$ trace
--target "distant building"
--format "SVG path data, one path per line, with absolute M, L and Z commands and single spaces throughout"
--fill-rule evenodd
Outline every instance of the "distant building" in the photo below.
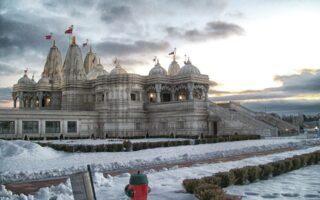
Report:
M 235 103 L 220 105 L 213 103 L 208 99 L 209 79 L 208 75 L 201 74 L 198 68 L 193 65 L 190 60 L 186 61 L 184 66 L 180 67 L 175 57 L 167 70 L 161 66 L 158 59 L 147 76 L 129 73 L 120 65 L 119 61 L 115 60 L 114 67 L 110 73 L 106 72 L 91 47 L 83 62 L 81 50 L 73 37 L 63 63 L 61 54 L 58 48 L 54 43 L 49 52 L 41 78 L 37 83 L 34 78 L 30 79 L 26 72 L 13 87 L 12 96 L 14 104 L 12 109 L 0 110 L 0 138 L 63 138 L 96 137 L 102 138 L 111 137 L 125 137 L 165 135 L 197 135 L 256 134 L 264 136 L 277 136 L 281 129 L 278 123 L 282 120 L 266 117 L 262 114 L 253 112 Z

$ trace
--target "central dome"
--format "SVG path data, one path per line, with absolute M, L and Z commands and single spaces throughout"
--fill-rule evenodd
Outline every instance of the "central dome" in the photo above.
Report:
M 160 64 L 158 59 L 157 62 L 155 66 L 150 70 L 149 75 L 150 76 L 155 76 L 160 75 L 164 76 L 167 75 L 167 72 Z
M 168 70 L 168 74 L 171 76 L 177 75 L 180 69 L 180 65 L 175 61 L 177 60 L 173 60 L 169 66 Z

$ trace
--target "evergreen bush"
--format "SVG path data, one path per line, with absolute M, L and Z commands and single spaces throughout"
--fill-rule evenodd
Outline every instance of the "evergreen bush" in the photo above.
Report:
M 248 175 L 247 168 L 235 168 L 237 169 L 233 169 L 229 172 L 232 172 L 234 174 L 235 180 L 235 184 L 238 185 L 244 185 L 246 182 L 248 178 Z
M 185 189 L 188 193 L 194 193 L 195 188 L 199 186 L 202 182 L 200 179 L 187 179 L 183 180 L 183 185 Z
M 261 168 L 258 166 L 249 166 L 251 167 L 247 167 L 248 179 L 249 182 L 252 183 L 259 179 L 260 179 Z
M 271 164 L 273 168 L 273 173 L 272 171 L 273 176 L 277 176 L 280 175 L 286 171 L 286 169 L 285 162 L 283 161 L 277 161 L 273 163 L 271 163 Z
M 220 172 L 215 174 L 215 176 L 220 177 L 221 179 L 221 185 L 219 186 L 224 187 L 229 187 L 227 186 L 231 185 L 235 183 L 235 178 L 233 172 L 229 171 L 230 172 Z
M 261 180 L 265 180 L 270 179 L 268 178 L 272 175 L 273 169 L 272 164 L 267 164 L 263 165 L 259 165 L 259 166 L 261 169 L 260 178 Z
M 130 140 L 124 140 L 123 142 L 123 146 L 126 152 L 127 151 L 132 151 L 132 144 Z
M 225 193 L 222 188 L 216 185 L 204 183 L 205 184 L 200 184 L 199 186 L 195 188 L 194 192 L 196 197 L 200 200 L 221 200 L 225 199 Z

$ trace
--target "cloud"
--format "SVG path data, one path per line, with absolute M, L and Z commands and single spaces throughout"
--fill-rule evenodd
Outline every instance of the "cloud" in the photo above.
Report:
M 129 6 L 123 5 L 111 7 L 108 5 L 103 4 L 102 8 L 101 6 L 100 8 L 102 12 L 101 13 L 101 19 L 107 24 L 108 24 L 119 21 L 126 21 L 126 22 L 134 20 L 133 19 L 133 15 L 131 10 Z
M 244 13 L 238 10 L 234 10 L 227 13 L 227 15 L 231 17 L 240 18 L 244 17 L 245 16 Z
M 168 50 L 170 48 L 170 44 L 168 42 L 164 41 L 155 42 L 139 40 L 132 43 L 124 43 L 108 41 L 103 42 L 96 44 L 96 48 L 101 52 L 108 55 L 117 56 L 125 56 L 135 54 L 146 54 L 164 51 Z
M 43 42 L 44 34 L 49 32 L 47 30 L 35 25 L 25 23 L 8 19 L 1 15 L 0 16 L 0 29 L 1 27 L 0 35 L 0 57 L 4 57 L 10 54 L 18 54 L 23 52 L 27 50 L 42 50 L 44 45 L 43 46 Z
M 216 95 L 216 97 L 211 98 L 215 101 L 245 100 L 274 99 L 278 99 L 291 97 L 295 97 L 300 95 L 313 94 L 320 94 L 320 70 L 308 69 L 303 69 L 297 74 L 281 76 L 274 76 L 274 80 L 279 82 L 283 85 L 279 87 L 268 88 L 261 90 L 250 90 L 238 92 L 230 93 L 223 96 Z M 215 95 L 214 91 L 212 94 Z M 216 93 L 219 94 L 219 92 Z
M 3 101 L 11 100 L 12 99 L 11 95 L 12 89 L 8 87 L 4 88 L 0 88 L 0 100 Z
M 242 27 L 236 24 L 220 21 L 212 21 L 207 23 L 205 28 L 203 30 L 199 30 L 195 28 L 193 29 L 188 29 L 184 30 L 180 28 L 176 27 L 166 27 L 166 31 L 169 37 L 181 38 L 190 41 L 204 41 L 210 39 L 221 39 L 236 35 L 242 35 L 246 32 L 245 31 Z
M 10 65 L 6 64 L 0 63 L 0 76 L 2 76 L 11 75 L 16 73 L 20 71 L 19 70 Z
M 255 111 L 262 112 L 276 113 L 283 114 L 298 114 L 296 113 L 313 114 L 320 113 L 319 109 L 320 105 L 320 101 L 312 100 L 305 101 L 293 100 L 269 100 L 271 101 L 255 102 L 246 102 L 240 103 L 243 105 Z

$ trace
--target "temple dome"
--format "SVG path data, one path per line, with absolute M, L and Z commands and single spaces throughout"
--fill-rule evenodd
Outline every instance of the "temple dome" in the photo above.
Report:
M 23 85 L 28 85 L 33 84 L 33 81 L 28 77 L 26 71 L 23 77 L 22 77 L 18 80 L 18 84 Z
M 38 81 L 38 85 L 46 85 L 50 84 L 50 82 L 48 78 L 43 75 L 45 74 L 42 74 L 42 76 L 40 80 Z
M 168 71 L 168 75 L 172 76 L 177 75 L 180 69 L 180 66 L 175 59 L 174 59 L 169 66 Z
M 192 64 L 189 59 L 188 60 L 184 66 L 180 69 L 178 73 L 179 75 L 186 74 L 201 74 L 198 68 L 193 65 Z
M 160 64 L 158 59 L 157 62 L 155 66 L 150 70 L 149 75 L 150 76 L 164 75 L 162 76 L 167 75 L 167 72 Z
M 89 51 L 86 55 L 84 62 L 84 68 L 87 75 L 96 64 L 97 66 L 97 59 L 96 55 L 92 52 L 92 49 L 90 45 L 90 49 Z
M 108 75 L 108 73 L 105 69 L 104 71 L 103 65 L 100 64 L 100 61 L 99 64 L 93 67 L 89 73 L 87 75 L 87 79 L 90 80 L 96 79 L 99 76 Z
M 83 65 L 83 61 L 81 51 L 79 47 L 76 43 L 75 41 L 75 37 L 73 37 L 72 43 L 69 47 L 66 55 L 63 67 L 63 75 L 65 80 L 73 81 L 76 80 L 86 80 L 86 74 Z
M 53 44 L 49 51 L 42 75 L 43 77 L 47 77 L 48 79 L 54 83 L 60 84 L 61 83 L 62 73 L 62 59 L 61 54 L 58 48 L 56 47 L 55 42 L 54 40 L 53 43 Z
M 127 71 L 121 67 L 118 60 L 116 60 L 115 63 L 115 67 L 111 70 L 110 75 L 114 75 L 127 74 Z

